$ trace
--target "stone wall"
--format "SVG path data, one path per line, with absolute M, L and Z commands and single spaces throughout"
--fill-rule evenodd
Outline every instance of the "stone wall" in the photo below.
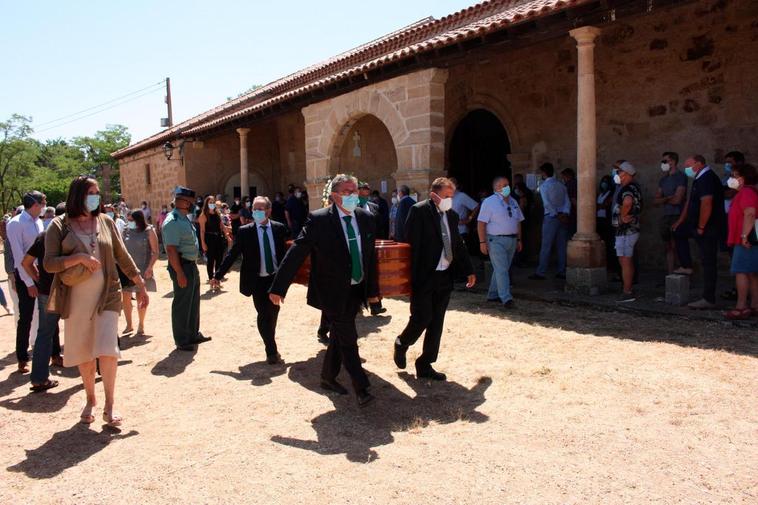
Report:
M 651 205 L 661 173 L 658 167 L 662 151 L 677 150 L 683 158 L 695 151 L 706 156 L 720 174 L 724 152 L 739 148 L 753 161 L 758 151 L 758 78 L 758 2 L 710 0 L 670 9 L 661 9 L 629 21 L 615 23 L 604 28 L 595 48 L 598 148 L 598 175 L 608 174 L 614 160 L 625 157 L 637 166 L 646 201 L 642 240 L 639 247 L 643 263 L 661 265 L 662 257 L 657 224 L 661 211 Z M 464 63 L 450 68 L 446 89 L 445 129 L 448 144 L 457 123 L 470 109 L 485 108 L 500 118 L 511 140 L 513 172 L 532 172 L 541 162 L 552 161 L 557 168 L 576 167 L 576 48 L 574 40 L 566 36 L 516 50 L 482 50 Z
M 146 200 L 152 209 L 158 209 L 172 200 L 171 191 L 178 184 L 183 184 L 184 168 L 179 158 L 178 150 L 175 150 L 171 160 L 167 160 L 161 147 L 156 147 L 119 160 L 122 194 L 130 208 L 137 208 L 142 200 Z M 149 165 L 149 182 L 147 175 Z

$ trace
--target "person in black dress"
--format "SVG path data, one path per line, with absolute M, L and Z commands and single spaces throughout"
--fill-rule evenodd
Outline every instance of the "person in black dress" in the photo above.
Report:
M 206 197 L 203 203 L 201 213 L 198 219 L 198 224 L 200 229 L 201 247 L 203 252 L 206 256 L 206 265 L 209 281 L 213 278 L 213 274 L 222 261 L 226 243 L 226 238 L 223 232 L 221 222 L 221 217 L 216 206 L 215 196 L 211 195 Z

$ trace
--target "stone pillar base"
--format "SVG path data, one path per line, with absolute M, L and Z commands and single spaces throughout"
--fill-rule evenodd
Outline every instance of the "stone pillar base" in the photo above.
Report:
M 605 267 L 588 268 L 574 267 L 568 267 L 566 273 L 566 291 L 594 296 L 598 295 L 605 291 L 607 284 L 607 272 Z
M 690 289 L 690 277 L 686 275 L 671 274 L 666 276 L 665 285 L 665 302 L 672 305 L 679 306 L 685 305 L 689 301 Z
M 598 295 L 606 288 L 607 280 L 605 246 L 602 240 L 572 240 L 568 242 L 567 254 L 568 266 L 566 274 L 566 291 L 576 292 L 593 295 Z

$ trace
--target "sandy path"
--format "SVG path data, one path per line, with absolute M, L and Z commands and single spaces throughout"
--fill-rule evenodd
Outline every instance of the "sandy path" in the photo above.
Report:
M 391 357 L 392 341 L 405 324 L 409 309 L 406 300 L 386 300 L 389 318 L 360 318 L 361 350 L 379 401 L 367 410 L 358 410 L 352 397 L 325 396 L 317 387 L 323 347 L 314 339 L 319 313 L 305 305 L 305 288 L 293 286 L 281 313 L 278 341 L 286 366 L 265 365 L 262 343 L 255 329 L 253 303 L 236 292 L 238 276 L 233 271 L 223 293 L 203 300 L 201 327 L 213 340 L 193 355 L 174 352 L 170 332 L 170 283 L 162 263 L 145 338 L 125 338 L 118 386 L 119 408 L 127 419 L 120 434 L 103 428 L 98 421 L 89 429 L 76 423 L 84 396 L 77 376 L 65 370 L 59 387 L 42 395 L 28 394 L 28 377 L 15 374 L 13 318 L 0 317 L 0 465 L 0 503 L 396 503 L 758 503 L 758 335 L 726 325 L 646 318 L 525 302 L 509 313 L 485 307 L 478 295 L 456 293 L 449 313 L 438 367 L 451 379 L 445 384 L 421 382 L 395 369 Z M 409 351 L 409 364 L 420 350 Z

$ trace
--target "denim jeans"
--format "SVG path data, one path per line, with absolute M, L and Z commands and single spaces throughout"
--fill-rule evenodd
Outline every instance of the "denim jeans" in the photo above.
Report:
M 542 231 L 542 240 L 539 258 L 539 264 L 536 272 L 538 275 L 545 276 L 548 268 L 553 245 L 557 248 L 558 265 L 557 272 L 565 275 L 566 267 L 567 244 L 568 238 L 568 227 L 561 223 L 558 217 L 553 217 L 546 215 L 543 220 Z
M 60 315 L 46 311 L 49 295 L 38 294 L 37 300 L 39 311 L 39 325 L 34 347 L 31 374 L 31 382 L 34 384 L 44 383 L 49 377 L 49 364 L 53 346 L 53 342 L 58 329 Z
M 493 274 L 490 284 L 487 299 L 494 299 L 499 298 L 503 304 L 513 299 L 511 292 L 510 279 L 510 275 L 509 271 L 517 248 L 517 237 L 487 235 L 487 242 L 490 260 L 493 268 Z

